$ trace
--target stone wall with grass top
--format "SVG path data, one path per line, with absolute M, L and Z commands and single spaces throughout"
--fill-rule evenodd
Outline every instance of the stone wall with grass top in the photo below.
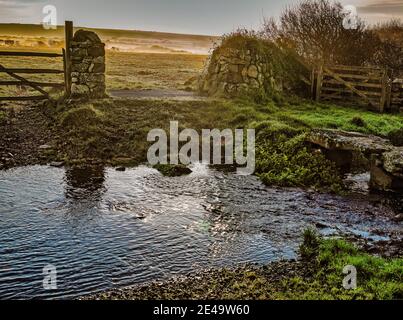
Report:
M 72 96 L 76 98 L 80 97 L 97 98 L 101 98 L 105 96 L 105 67 L 105 45 L 100 39 L 96 33 L 84 30 L 80 30 L 75 33 L 71 46 L 72 68 Z
M 215 48 L 210 56 L 205 70 L 200 80 L 199 88 L 202 93 L 212 96 L 222 96 L 233 97 L 247 95 L 257 96 L 261 95 L 272 96 L 284 91 L 292 90 L 296 89 L 299 84 L 302 65 L 295 60 L 290 54 L 281 50 L 274 44 L 255 35 L 240 32 L 232 34 L 224 37 L 220 45 Z
M 237 96 L 252 91 L 261 90 L 265 92 L 282 91 L 282 84 L 275 76 L 270 59 L 266 56 L 248 49 L 227 48 L 216 55 L 212 56 L 206 76 L 203 81 L 201 90 L 209 95 L 216 95 Z

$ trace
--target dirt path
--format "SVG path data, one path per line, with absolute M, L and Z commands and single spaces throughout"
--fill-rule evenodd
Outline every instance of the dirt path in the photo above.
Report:
M 118 98 L 144 99 L 159 99 L 182 100 L 202 100 L 206 98 L 198 95 L 194 92 L 190 91 L 177 90 L 171 89 L 158 89 L 142 90 L 110 90 L 109 92 L 110 96 Z
M 46 163 L 46 154 L 52 151 L 49 145 L 53 135 L 50 119 L 40 110 L 40 106 L 29 106 L 25 105 L 6 110 L 7 117 L 0 126 L 0 169 L 5 169 L 17 166 L 26 165 L 39 164 Z

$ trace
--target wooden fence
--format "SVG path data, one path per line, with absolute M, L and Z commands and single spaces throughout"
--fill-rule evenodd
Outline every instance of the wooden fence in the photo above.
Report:
M 324 100 L 327 101 L 333 101 L 345 103 L 353 103 L 363 105 L 380 112 L 390 109 L 393 102 L 391 93 L 392 83 L 387 69 L 371 67 L 360 67 L 350 66 L 334 65 L 332 66 L 321 66 L 314 69 L 312 80 L 312 92 L 316 101 Z
M 0 73 L 5 73 L 14 80 L 0 80 L 0 86 L 18 86 L 29 87 L 41 94 L 37 95 L 25 96 L 0 96 L 0 101 L 25 101 L 50 99 L 50 93 L 43 88 L 58 88 L 62 90 L 64 89 L 65 95 L 69 96 L 71 92 L 71 61 L 70 50 L 62 49 L 61 53 L 29 52 L 20 52 L 0 51 L 0 60 L 1 62 L 1 57 L 18 57 L 22 59 L 25 57 L 38 57 L 59 59 L 63 58 L 63 70 L 42 68 L 12 68 L 4 66 L 0 63 Z M 39 74 L 43 75 L 48 74 L 64 74 L 64 82 L 40 81 L 34 81 L 26 78 L 25 74 Z M 66 44 L 66 48 L 70 48 L 70 44 L 73 36 L 73 23 L 67 20 L 65 26 Z
M 391 103 L 392 107 L 394 107 L 394 109 L 399 110 L 402 112 L 403 112 L 403 79 L 396 79 L 392 84 Z

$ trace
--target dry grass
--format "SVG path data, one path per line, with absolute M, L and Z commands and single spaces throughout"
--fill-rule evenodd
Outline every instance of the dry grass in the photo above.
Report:
M 153 88 L 186 89 L 185 83 L 190 79 L 198 76 L 202 70 L 207 57 L 203 55 L 183 54 L 140 53 L 115 52 L 107 51 L 107 85 L 108 89 L 149 89 Z
M 187 81 L 196 78 L 202 70 L 207 57 L 203 55 L 163 53 L 140 53 L 107 51 L 107 89 L 188 89 Z M 63 69 L 62 58 L 57 58 L 1 57 L 0 63 L 6 67 L 25 68 L 38 68 Z M 63 82 L 63 75 L 57 75 L 49 74 L 47 75 L 22 75 L 29 80 L 47 82 Z M 26 95 L 32 90 L 28 90 L 12 87 L 0 87 L 0 97 L 11 94 Z M 5 74 L 0 74 L 0 80 L 14 80 Z

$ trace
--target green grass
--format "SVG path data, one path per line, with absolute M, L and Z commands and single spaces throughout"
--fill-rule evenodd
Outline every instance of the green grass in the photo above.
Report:
M 256 173 L 267 185 L 310 187 L 339 193 L 342 189 L 342 181 L 335 166 L 322 155 L 314 152 L 304 141 L 305 134 L 313 127 L 336 128 L 371 133 L 385 136 L 403 127 L 403 115 L 381 115 L 367 111 L 292 99 L 284 99 L 278 102 L 269 101 L 264 104 L 257 104 L 247 100 L 205 100 L 201 101 L 125 100 L 106 99 L 89 103 L 63 107 L 55 114 L 56 122 L 60 126 L 58 141 L 59 157 L 67 162 L 81 162 L 89 159 L 98 160 L 108 164 L 121 164 L 129 162 L 135 165 L 146 161 L 147 150 L 151 144 L 146 141 L 148 132 L 155 128 L 161 128 L 169 132 L 170 121 L 179 121 L 180 129 L 191 128 L 197 129 L 255 128 L 257 136 L 256 143 Z M 358 114 L 362 121 L 357 121 Z
M 353 131 L 382 136 L 386 136 L 391 132 L 397 129 L 403 128 L 403 115 L 381 114 L 352 107 L 340 106 L 329 104 L 306 102 L 297 102 L 297 104 L 289 104 L 285 106 L 284 110 L 278 110 L 277 116 L 287 122 L 298 122 L 310 128 L 331 128 L 349 131 Z M 353 119 L 362 119 L 363 125 L 357 125 Z
M 169 132 L 170 121 L 179 121 L 180 129 L 191 128 L 198 130 L 206 128 L 226 128 L 237 112 L 232 108 L 231 103 L 224 101 L 191 101 L 133 100 L 119 100 L 105 99 L 90 103 L 66 106 L 57 109 L 49 105 L 48 112 L 53 113 L 56 124 L 59 128 L 60 135 L 56 137 L 59 153 L 59 157 L 67 162 L 84 162 L 88 160 L 98 160 L 107 164 L 120 164 L 119 159 L 132 160 L 133 165 L 147 161 L 147 151 L 151 143 L 147 142 L 147 136 L 149 131 L 156 128 L 160 128 Z
M 314 299 L 323 300 L 346 300 L 357 299 L 372 300 L 382 300 L 403 299 L 403 258 L 387 259 L 370 255 L 360 251 L 352 244 L 340 239 L 320 239 L 313 236 L 311 232 L 306 232 L 304 243 L 301 247 L 303 253 L 309 252 L 309 258 L 314 272 L 311 278 L 296 277 L 284 280 L 282 284 L 285 292 L 277 292 L 274 296 L 279 299 L 297 299 L 310 300 Z M 345 290 L 342 285 L 344 276 L 343 270 L 347 266 L 354 266 L 357 271 L 357 289 Z
M 253 121 L 250 125 L 257 130 L 256 172 L 267 185 L 315 187 L 324 190 L 338 192 L 342 191 L 342 181 L 337 169 L 333 163 L 325 159 L 323 155 L 313 153 L 309 146 L 304 143 L 304 136 L 311 128 L 329 128 L 373 134 L 386 137 L 390 135 L 399 136 L 398 132 L 403 128 L 403 115 L 380 114 L 364 110 L 314 102 L 293 98 L 276 103 L 270 102 L 265 105 L 256 105 L 254 111 L 249 112 Z M 266 114 L 266 120 L 261 120 Z

